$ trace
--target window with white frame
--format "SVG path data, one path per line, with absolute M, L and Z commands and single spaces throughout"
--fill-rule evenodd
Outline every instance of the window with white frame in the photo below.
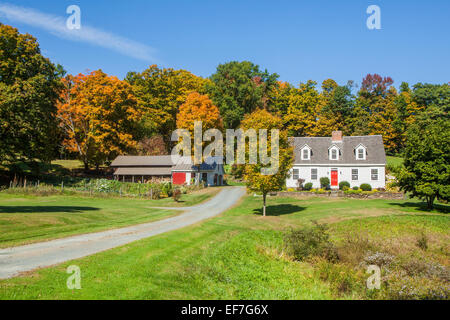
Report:
M 299 169 L 293 169 L 293 178 L 294 180 L 298 180 L 299 178 Z
M 357 181 L 359 179 L 358 174 L 359 172 L 358 171 L 360 170 L 356 169 L 352 169 L 352 181 Z
M 371 169 L 371 180 L 373 181 L 377 181 L 378 179 L 378 169 Z
M 311 152 L 310 148 L 306 146 L 302 149 L 301 155 L 301 159 L 304 160 L 310 160 Z
M 366 148 L 363 146 L 361 145 L 356 148 L 356 159 L 359 160 L 366 160 Z
M 311 170 L 311 180 L 317 180 L 318 178 L 318 170 L 313 168 Z
M 330 160 L 338 160 L 339 158 L 339 149 L 336 147 L 334 147 L 330 149 Z

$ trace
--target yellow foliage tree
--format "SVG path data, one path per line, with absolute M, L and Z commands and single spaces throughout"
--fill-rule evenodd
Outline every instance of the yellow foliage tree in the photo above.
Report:
M 286 182 L 287 176 L 292 164 L 293 156 L 293 149 L 289 145 L 286 131 L 280 131 L 279 134 L 278 148 L 279 152 L 278 159 L 278 170 L 269 176 L 262 173 L 262 169 L 270 167 L 270 164 L 265 165 L 260 162 L 256 164 L 245 164 L 244 178 L 249 189 L 261 193 L 263 197 L 263 216 L 266 216 L 266 199 L 269 192 L 278 191 L 282 189 Z M 258 132 L 261 129 L 267 129 L 268 133 L 267 146 L 268 150 L 273 150 L 271 131 L 273 129 L 278 129 L 282 128 L 283 123 L 282 119 L 269 113 L 267 110 L 257 110 L 246 116 L 241 123 L 241 128 L 244 130 L 254 129 Z M 258 158 L 261 159 L 261 153 Z

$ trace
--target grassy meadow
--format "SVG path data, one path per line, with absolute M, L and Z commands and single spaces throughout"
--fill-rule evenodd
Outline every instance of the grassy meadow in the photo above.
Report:
M 405 287 L 430 288 L 438 281 L 444 286 L 449 284 L 445 277 L 449 267 L 449 205 L 440 205 L 433 211 L 425 211 L 422 203 L 412 200 L 405 201 L 376 199 L 368 200 L 337 198 L 312 198 L 302 199 L 270 197 L 268 201 L 268 217 L 261 217 L 261 197 L 246 196 L 238 205 L 219 216 L 192 226 L 135 242 L 121 247 L 49 268 L 28 273 L 16 278 L 0 281 L 0 299 L 341 299 L 418 298 L 408 291 L 404 297 Z M 318 256 L 302 260 L 295 259 L 286 248 L 285 235 L 288 230 L 312 226 L 314 221 L 327 225 L 331 240 L 338 250 L 340 258 L 339 262 L 330 262 Z M 381 259 L 384 264 L 383 279 L 388 279 L 379 292 L 370 291 L 364 287 L 367 276 L 360 264 L 368 256 L 371 260 Z M 66 268 L 74 263 L 81 268 L 81 290 L 69 290 L 66 286 L 67 277 Z M 435 270 L 433 275 L 427 277 L 424 272 Z M 416 279 L 423 282 L 412 283 Z
M 94 197 L 75 195 L 61 195 L 39 196 L 24 194 L 11 194 L 0 191 L 0 248 L 25 244 L 64 237 L 72 235 L 93 232 L 122 227 L 159 220 L 180 213 L 176 211 L 156 209 L 151 207 L 191 206 L 207 200 L 218 192 L 219 188 L 210 188 L 183 195 L 178 203 L 171 198 L 156 200 L 151 200 L 140 198 L 98 197 Z

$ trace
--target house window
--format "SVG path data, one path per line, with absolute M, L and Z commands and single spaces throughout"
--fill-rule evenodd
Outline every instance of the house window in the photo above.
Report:
M 302 150 L 301 155 L 301 159 L 304 160 L 310 160 L 311 151 L 309 147 L 307 146 L 305 146 Z
M 311 180 L 317 180 L 318 176 L 317 169 L 311 169 Z
M 366 148 L 362 145 L 358 145 L 360 146 L 356 147 L 356 160 L 366 160 Z
M 293 169 L 293 178 L 294 180 L 298 180 L 299 178 L 299 169 Z
M 357 181 L 359 179 L 358 174 L 358 169 L 352 169 L 352 179 L 353 181 Z
M 331 149 L 331 160 L 337 160 L 338 158 L 338 150 L 334 148 L 335 149 Z
M 363 160 L 364 158 L 364 150 L 365 149 L 362 148 L 358 149 L 357 157 L 359 160 Z
M 305 148 L 304 150 L 303 148 L 303 160 L 309 160 L 309 150 Z
M 371 180 L 373 181 L 377 181 L 378 179 L 378 169 L 371 169 Z

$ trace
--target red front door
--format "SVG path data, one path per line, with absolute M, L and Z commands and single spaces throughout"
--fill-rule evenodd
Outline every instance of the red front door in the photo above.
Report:
M 174 172 L 173 175 L 173 184 L 177 185 L 181 185 L 185 183 L 186 181 L 186 173 L 182 172 Z
M 331 186 L 333 187 L 337 187 L 338 185 L 338 171 L 336 170 L 332 170 L 331 173 Z

